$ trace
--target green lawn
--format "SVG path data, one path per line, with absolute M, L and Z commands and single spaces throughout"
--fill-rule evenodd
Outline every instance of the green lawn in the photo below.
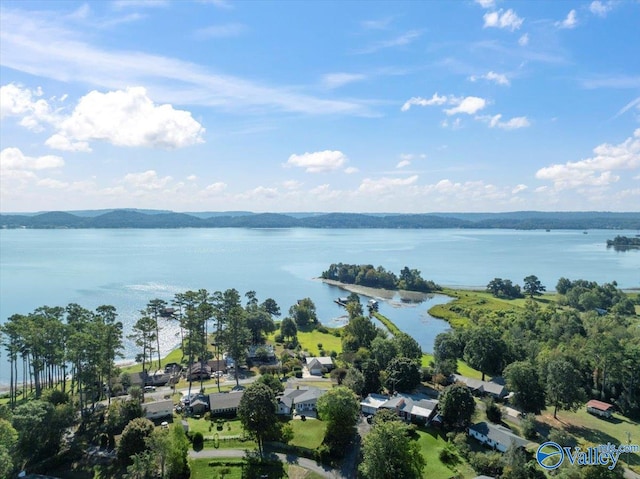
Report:
M 640 423 L 629 419 L 619 414 L 614 414 L 612 419 L 608 420 L 588 413 L 584 406 L 575 412 L 558 411 L 558 420 L 553 418 L 553 408 L 548 408 L 537 418 L 542 424 L 542 429 L 546 432 L 551 427 L 563 430 L 576 437 L 580 445 L 585 446 L 611 443 L 615 445 L 632 443 L 631 444 L 640 445 Z M 640 455 L 636 453 L 628 455 L 633 471 L 640 473 Z M 628 454 L 624 453 L 622 460 L 626 463 Z
M 303 350 L 308 350 L 311 355 L 319 355 L 318 343 L 322 344 L 322 348 L 325 352 L 336 351 L 339 355 L 342 351 L 342 347 L 341 338 L 330 333 L 323 333 L 317 330 L 305 331 L 298 330 L 297 338 Z
M 161 359 L 161 363 L 164 368 L 164 365 L 172 362 L 180 363 L 182 358 L 182 352 L 180 348 L 176 348 L 170 352 L 163 358 Z M 121 371 L 131 374 L 132 373 L 137 373 L 142 371 L 142 363 L 137 363 L 127 366 L 121 367 Z M 149 369 L 156 370 L 154 369 L 157 365 L 157 356 L 154 362 L 153 361 Z
M 223 458 L 221 459 L 198 459 L 192 460 L 190 464 L 191 468 L 191 479 L 207 479 L 223 477 L 226 479 L 242 479 L 242 467 L 243 459 L 235 458 Z M 222 476 L 222 472 L 227 472 Z
M 426 465 L 423 471 L 423 477 L 430 479 L 448 479 L 456 475 L 468 479 L 476 476 L 472 468 L 461 458 L 457 464 L 450 466 L 442 463 L 439 458 L 440 450 L 444 448 L 446 441 L 441 432 L 431 428 L 426 429 L 419 429 L 417 433 L 419 437 L 418 442 L 422 454 L 426 461 Z
M 294 420 L 290 421 L 294 434 L 294 438 L 290 443 L 290 445 L 307 448 L 313 450 L 317 449 L 321 445 L 326 429 L 326 424 L 322 421 L 313 419 L 309 419 L 305 421 L 299 420 Z
M 466 376 L 471 378 L 480 379 L 482 378 L 482 373 L 474 369 L 469 366 L 462 360 L 458 360 L 457 365 L 458 373 L 461 375 Z M 427 367 L 434 359 L 432 354 L 423 354 L 421 363 L 422 367 Z M 490 380 L 490 377 L 486 376 L 485 377 L 486 380 Z

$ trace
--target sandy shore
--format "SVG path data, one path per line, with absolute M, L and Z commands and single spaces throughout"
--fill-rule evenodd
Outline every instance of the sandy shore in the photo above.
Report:
M 325 283 L 342 289 L 346 291 L 351 292 L 365 296 L 386 300 L 391 300 L 399 297 L 402 302 L 422 302 L 432 295 L 434 293 L 425 293 L 403 290 L 390 290 L 378 288 L 373 288 L 359 285 L 342 283 L 338 281 L 319 278 L 316 279 Z

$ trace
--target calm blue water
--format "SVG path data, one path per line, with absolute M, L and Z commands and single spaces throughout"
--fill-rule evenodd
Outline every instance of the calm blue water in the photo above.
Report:
M 425 277 L 443 285 L 462 287 L 483 287 L 494 277 L 506 278 L 521 284 L 525 275 L 536 274 L 548 289 L 553 289 L 560 276 L 607 282 L 616 280 L 621 288 L 640 288 L 640 251 L 617 253 L 606 248 L 605 241 L 617 234 L 633 236 L 637 231 L 551 231 L 475 230 L 332 230 L 296 229 L 202 229 L 157 230 L 0 230 L 0 323 L 15 312 L 25 314 L 42 305 L 61 306 L 74 302 L 91 309 L 103 304 L 115 305 L 127 334 L 147 302 L 153 298 L 172 299 L 175 293 L 202 288 L 212 291 L 235 288 L 242 293 L 255 289 L 260 300 L 271 297 L 277 301 L 284 314 L 299 298 L 310 297 L 316 304 L 320 320 L 327 325 L 342 325 L 344 311 L 332 302 L 344 292 L 313 279 L 333 262 L 379 264 L 397 273 L 405 266 L 419 269 Z M 382 312 L 417 339 L 426 351 L 430 351 L 434 336 L 448 327 L 446 323 L 428 318 L 425 311 L 434 303 L 428 302 L 415 307 L 383 305 Z M 166 324 L 163 333 L 163 350 L 167 351 L 176 344 L 176 325 Z M 0 361 L 0 383 L 9 377 L 4 361 Z M 127 353 L 132 353 L 131 344 L 127 343 Z M 443 301 L 437 295 L 431 301 Z

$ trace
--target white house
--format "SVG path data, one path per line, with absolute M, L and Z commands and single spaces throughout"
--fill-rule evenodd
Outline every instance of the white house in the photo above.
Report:
M 513 444 L 517 447 L 525 447 L 529 441 L 516 435 L 509 429 L 501 425 L 497 425 L 485 422 L 480 422 L 469 427 L 469 435 L 482 443 L 499 451 L 504 452 Z
M 164 400 L 148 403 L 144 403 L 143 406 L 146 418 L 151 420 L 166 417 L 172 416 L 173 412 L 173 400 Z
M 361 408 L 362 413 L 366 415 L 373 415 L 377 412 L 381 405 L 388 401 L 389 397 L 383 395 L 371 393 L 365 398 L 360 402 Z
M 329 356 L 320 356 L 318 357 L 306 357 L 306 364 L 310 374 L 315 375 L 320 375 L 324 372 L 330 372 L 334 367 L 333 359 Z
M 360 403 L 363 414 L 376 414 L 379 409 L 388 409 L 393 410 L 404 420 L 418 423 L 427 424 L 437 415 L 438 401 L 430 399 L 426 396 L 417 394 L 412 394 L 398 393 L 393 396 L 389 397 L 377 394 L 370 394 Z
M 294 411 L 299 414 L 316 410 L 318 398 L 322 396 L 327 391 L 322 389 L 311 387 L 307 388 L 293 389 L 287 389 L 277 398 L 278 404 L 277 414 L 290 415 Z

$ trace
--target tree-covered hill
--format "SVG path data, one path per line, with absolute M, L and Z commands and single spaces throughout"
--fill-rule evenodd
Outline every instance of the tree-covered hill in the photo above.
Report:
M 183 213 L 160 211 L 120 209 L 97 212 L 50 212 L 35 214 L 0 214 L 0 227 L 7 228 L 214 228 L 238 227 L 243 228 L 358 228 L 411 229 L 450 228 L 554 229 L 621 229 L 640 230 L 640 212 L 533 212 L 485 213 L 379 214 L 347 213 L 333 213 L 301 214 L 232 212 L 218 213 Z

